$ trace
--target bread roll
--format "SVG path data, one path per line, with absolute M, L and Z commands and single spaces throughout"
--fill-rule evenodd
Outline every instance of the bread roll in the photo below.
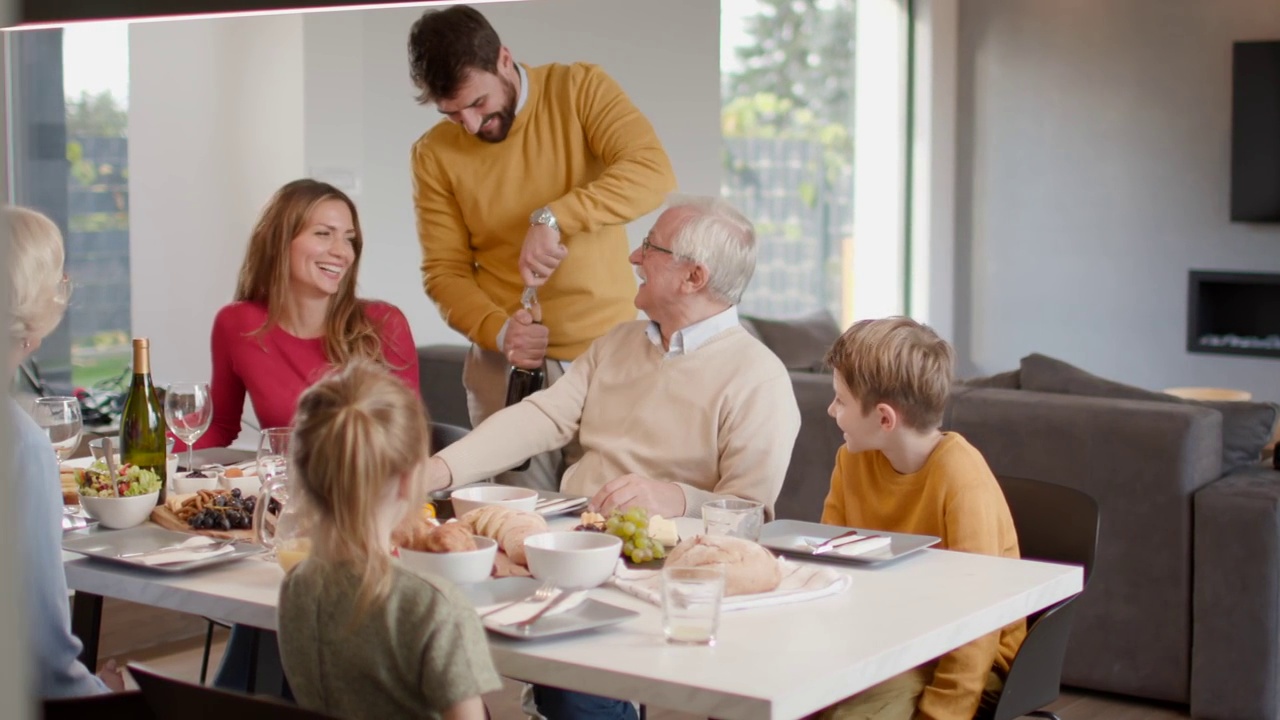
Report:
M 723 565 L 725 573 L 725 596 L 731 596 L 769 592 L 775 590 L 781 582 L 781 570 L 776 559 L 768 550 L 756 543 L 736 537 L 700 535 L 683 541 L 672 550 L 665 561 L 665 567 L 695 567 Z
M 500 506 L 483 506 L 467 513 L 459 518 L 459 523 L 469 527 L 474 534 L 495 540 L 506 555 L 514 562 L 527 567 L 527 558 L 524 547 L 524 541 L 530 535 L 546 531 L 548 526 L 542 516 L 531 512 L 516 510 Z
M 423 535 L 421 547 L 415 547 L 410 549 L 439 553 L 473 551 L 477 549 L 473 536 L 469 529 L 460 523 L 455 522 L 433 527 Z

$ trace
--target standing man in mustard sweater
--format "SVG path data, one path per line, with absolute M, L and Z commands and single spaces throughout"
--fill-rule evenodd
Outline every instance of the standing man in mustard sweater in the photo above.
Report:
M 463 376 L 473 428 L 504 405 L 508 366 L 535 368 L 545 365 L 548 385 L 597 338 L 637 315 L 631 301 L 637 287 L 629 265 L 625 224 L 657 208 L 676 184 L 671 164 L 651 124 L 604 71 L 590 64 L 519 66 L 482 14 L 467 6 L 453 6 L 441 11 L 428 11 L 414 24 L 409 37 L 410 71 L 422 104 L 432 104 L 451 121 L 431 127 L 413 146 L 411 159 L 424 288 L 449 325 L 472 340 Z M 558 452 L 534 458 L 527 472 L 500 475 L 500 482 L 557 490 L 564 463 Z M 524 288 L 536 288 L 541 323 L 520 306 Z

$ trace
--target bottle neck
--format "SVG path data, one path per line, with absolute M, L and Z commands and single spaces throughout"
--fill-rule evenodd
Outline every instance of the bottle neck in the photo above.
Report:
M 149 351 L 149 347 L 143 346 L 135 346 L 133 354 L 133 371 L 134 375 L 150 375 Z

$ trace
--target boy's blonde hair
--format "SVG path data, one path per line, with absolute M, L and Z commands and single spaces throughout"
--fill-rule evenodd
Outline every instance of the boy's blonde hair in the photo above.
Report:
M 846 330 L 827 353 L 825 361 L 842 379 L 855 399 L 867 410 L 881 403 L 891 406 L 900 414 L 906 426 L 922 433 L 937 429 L 941 423 L 953 376 L 954 354 L 952 347 L 929 327 L 907 317 L 897 316 L 880 319 L 859 321 Z
M 298 402 L 291 445 L 291 470 L 315 514 L 312 535 L 312 553 L 325 560 L 352 565 L 362 572 L 360 592 L 356 604 L 358 615 L 386 595 L 390 586 L 389 538 L 379 536 L 377 524 L 378 509 L 386 496 L 407 473 L 413 483 L 410 502 L 404 508 L 407 513 L 425 496 L 421 467 L 431 451 L 428 419 L 420 398 L 396 378 L 375 363 L 358 359 L 328 375 L 303 393 Z

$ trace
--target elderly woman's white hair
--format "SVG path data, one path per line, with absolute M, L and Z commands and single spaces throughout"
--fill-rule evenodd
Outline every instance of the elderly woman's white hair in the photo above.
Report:
M 8 232 L 7 262 L 9 278 L 10 335 L 12 342 L 25 346 L 30 342 L 42 339 L 51 332 L 61 320 L 67 305 L 67 284 L 63 282 L 64 247 L 61 234 L 57 227 L 48 217 L 31 209 L 14 206 L 5 206 L 2 211 Z
M 756 240 L 753 224 L 730 204 L 722 199 L 709 197 L 673 195 L 668 200 L 668 209 L 683 209 L 688 213 L 672 238 L 672 250 L 678 256 L 704 265 L 709 271 L 709 289 L 716 296 L 734 305 L 738 304 L 754 272 L 756 257 Z

